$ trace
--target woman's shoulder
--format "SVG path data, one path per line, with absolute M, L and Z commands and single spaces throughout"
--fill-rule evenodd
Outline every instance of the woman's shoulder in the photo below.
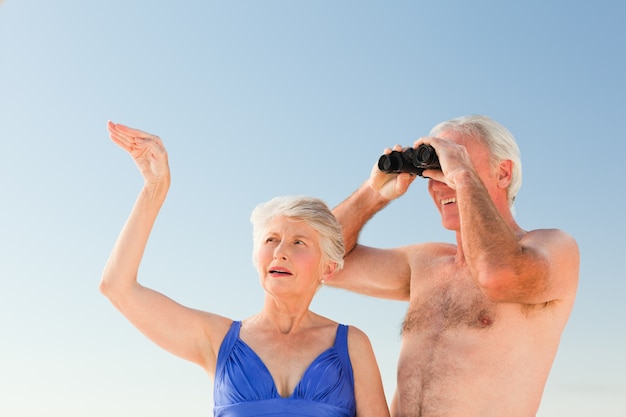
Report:
M 341 332 L 341 327 L 345 328 L 345 332 L 347 332 L 347 338 L 349 346 L 354 346 L 360 348 L 366 348 L 371 346 L 370 340 L 366 333 L 359 328 L 351 324 L 345 323 L 340 323 L 336 321 L 323 316 L 318 316 L 320 320 L 320 326 L 326 326 L 330 329 L 339 333 Z
M 348 344 L 357 344 L 361 345 L 364 344 L 370 346 L 371 344 L 369 338 L 366 333 L 359 328 L 355 326 L 351 325 L 346 325 L 348 328 Z

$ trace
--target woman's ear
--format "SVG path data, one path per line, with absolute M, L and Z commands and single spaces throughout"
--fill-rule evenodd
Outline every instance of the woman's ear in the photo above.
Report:
M 333 261 L 329 261 L 324 264 L 321 280 L 323 282 L 324 282 L 330 279 L 331 279 L 334 274 L 335 270 L 336 272 L 337 263 Z

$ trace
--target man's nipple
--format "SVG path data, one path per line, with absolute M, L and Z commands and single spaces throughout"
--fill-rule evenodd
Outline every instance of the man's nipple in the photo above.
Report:
M 482 312 L 479 316 L 478 321 L 479 326 L 484 328 L 489 327 L 493 324 L 494 320 L 493 319 L 490 315 L 483 313 Z

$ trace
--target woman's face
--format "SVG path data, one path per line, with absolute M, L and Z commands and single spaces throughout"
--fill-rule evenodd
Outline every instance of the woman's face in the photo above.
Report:
M 293 219 L 283 216 L 277 216 L 268 225 L 257 252 L 257 267 L 262 286 L 268 292 L 275 295 L 294 295 L 314 293 L 330 267 L 328 262 L 322 263 L 323 256 L 320 243 L 320 237 L 317 231 L 303 221 Z

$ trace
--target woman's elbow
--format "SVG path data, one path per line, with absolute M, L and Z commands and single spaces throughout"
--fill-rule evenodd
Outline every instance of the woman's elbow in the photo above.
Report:
M 99 284 L 99 289 L 100 293 L 108 298 L 112 298 L 114 291 L 114 287 L 111 283 L 106 277 L 107 276 L 103 276 L 100 281 Z
M 99 290 L 101 294 L 102 294 L 111 300 L 119 298 L 124 294 L 130 290 L 131 285 L 126 285 L 118 279 L 115 279 L 105 272 L 102 276 L 99 285 Z

